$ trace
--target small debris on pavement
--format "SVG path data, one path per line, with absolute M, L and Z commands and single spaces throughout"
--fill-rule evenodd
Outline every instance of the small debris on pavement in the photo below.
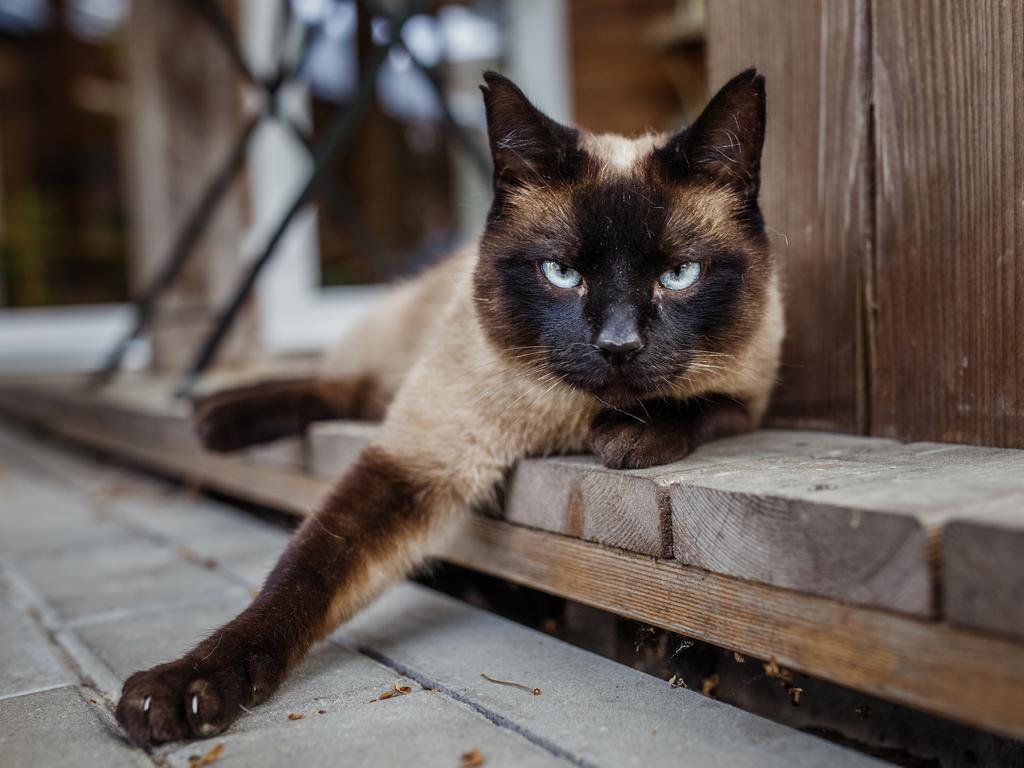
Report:
M 460 757 L 460 761 L 459 768 L 478 768 L 485 764 L 485 759 L 479 748 L 475 748 L 464 753 Z
M 323 709 L 318 709 L 316 713 L 322 715 L 327 713 L 327 710 Z
M 670 687 L 675 688 L 688 688 L 688 687 L 681 675 L 673 675 L 668 681 Z
M 386 700 L 396 696 L 410 694 L 412 691 L 412 687 L 397 681 L 392 688 L 394 689 L 387 690 L 381 693 L 378 700 Z
M 295 712 L 288 714 L 288 720 L 293 721 L 302 719 L 304 716 L 304 714 L 299 712 Z
M 720 675 L 717 673 L 703 679 L 701 689 L 702 695 L 709 697 L 713 696 L 720 683 Z
M 538 687 L 532 687 L 519 683 L 500 680 L 493 678 L 484 673 L 481 673 L 481 677 L 490 682 L 496 684 L 514 687 L 530 693 L 535 696 L 541 695 L 541 689 Z
M 189 768 L 200 768 L 211 765 L 221 757 L 225 748 L 223 744 L 218 744 L 212 748 L 204 755 L 193 755 L 189 757 Z
M 768 678 L 778 679 L 784 683 L 792 683 L 792 672 L 781 667 L 774 656 L 771 656 L 768 662 L 763 664 L 764 673 Z
M 181 557 L 186 560 L 209 570 L 216 568 L 218 564 L 216 559 L 203 556 L 184 545 L 179 544 L 175 548 L 175 552 Z

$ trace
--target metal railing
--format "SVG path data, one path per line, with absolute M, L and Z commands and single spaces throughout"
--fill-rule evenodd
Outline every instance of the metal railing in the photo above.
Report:
M 316 144 L 280 107 L 279 96 L 285 86 L 299 80 L 314 36 L 303 21 L 290 12 L 290 2 L 284 0 L 286 11 L 284 40 L 299 39 L 293 50 L 282 44 L 277 52 L 277 63 L 271 76 L 261 79 L 249 68 L 229 20 L 216 0 L 186 0 L 211 31 L 235 65 L 239 76 L 262 92 L 263 102 L 261 112 L 246 121 L 224 160 L 190 210 L 154 277 L 133 301 L 135 324 L 113 347 L 104 364 L 89 381 L 90 388 L 102 387 L 118 373 L 130 344 L 152 323 L 158 301 L 174 284 L 194 252 L 207 226 L 243 169 L 250 142 L 263 120 L 278 120 L 305 148 L 314 163 L 310 174 L 238 280 L 228 300 L 217 311 L 211 328 L 198 346 L 177 392 L 186 397 L 204 372 L 212 364 L 246 300 L 297 214 L 320 192 L 326 198 L 328 210 L 365 250 L 378 251 L 373 237 L 349 202 L 346 194 L 336 188 L 327 173 L 329 164 L 346 154 L 374 98 L 378 74 L 392 49 L 400 46 L 417 69 L 424 73 L 440 108 L 445 127 L 484 177 L 490 176 L 491 164 L 486 152 L 455 117 L 446 98 L 439 73 L 422 62 L 402 41 L 402 31 L 409 18 L 427 12 L 430 0 L 409 0 L 399 13 L 390 12 L 371 0 L 362 0 L 361 6 L 375 17 L 388 20 L 390 33 L 385 39 L 374 40 L 352 99 L 333 113 Z

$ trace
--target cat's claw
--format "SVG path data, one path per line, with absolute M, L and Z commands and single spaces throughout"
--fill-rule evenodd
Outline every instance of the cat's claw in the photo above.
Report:
M 191 654 L 182 659 L 133 674 L 125 682 L 115 715 L 131 741 L 142 746 L 177 741 L 210 737 L 222 732 L 246 711 L 246 706 L 264 701 L 276 687 L 277 678 L 266 673 L 271 667 L 264 658 L 252 655 L 234 663 L 221 657 L 214 665 Z

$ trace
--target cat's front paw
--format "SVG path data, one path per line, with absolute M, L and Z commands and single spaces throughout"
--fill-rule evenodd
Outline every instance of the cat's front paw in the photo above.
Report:
M 260 415 L 258 408 L 254 408 L 250 398 L 229 391 L 196 398 L 192 401 L 193 421 L 197 435 L 206 449 L 217 452 L 231 452 L 251 445 L 259 441 L 259 435 L 254 434 Z
M 672 434 L 629 414 L 616 411 L 604 411 L 597 416 L 591 424 L 590 445 L 592 451 L 606 467 L 614 469 L 641 469 L 680 460 L 692 451 L 687 435 L 681 430 Z
M 176 661 L 135 673 L 125 681 L 115 716 L 130 739 L 137 744 L 144 746 L 160 743 L 209 737 L 224 731 L 245 711 L 244 707 L 264 701 L 277 688 L 281 673 L 269 657 L 257 654 L 241 654 L 233 658 L 215 654 L 203 658 L 194 652 Z

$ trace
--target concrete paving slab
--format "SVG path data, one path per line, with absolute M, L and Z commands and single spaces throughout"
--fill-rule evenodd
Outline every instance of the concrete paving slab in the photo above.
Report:
M 56 657 L 53 649 L 46 636 L 23 610 L 16 606 L 2 572 L 0 570 L 0 699 L 64 685 L 72 681 L 71 675 L 66 672 Z
M 161 604 L 236 592 L 240 588 L 226 575 L 190 562 L 168 546 L 158 545 L 139 534 L 120 536 L 116 542 L 89 547 L 70 547 L 55 554 L 30 558 L 19 563 L 17 569 L 51 607 L 57 619 L 65 622 L 111 611 L 151 610 Z
M 103 704 L 89 704 L 73 686 L 0 701 L 0 765 L 12 768 L 80 768 L 84 766 L 102 766 L 106 768 L 119 768 L 123 766 L 153 766 L 142 751 L 132 747 L 112 728 L 108 719 L 103 717 L 99 709 Z
M 286 719 L 258 730 L 236 733 L 175 749 L 167 754 L 167 762 L 176 768 L 187 768 L 191 756 L 204 754 L 219 743 L 225 747 L 216 764 L 217 768 L 279 768 L 283 762 L 308 768 L 335 768 L 339 766 L 382 766 L 407 765 L 419 768 L 456 768 L 462 763 L 460 755 L 479 748 L 488 768 L 545 768 L 572 764 L 552 755 L 513 732 L 496 726 L 470 709 L 453 702 L 438 693 L 418 692 L 338 712 L 330 711 L 323 715 L 312 713 L 292 722 Z
M 395 588 L 336 634 L 336 639 L 399 665 L 405 665 L 409 674 L 427 685 L 437 684 L 456 695 L 500 716 L 540 739 L 562 747 L 587 764 L 605 766 L 728 766 L 732 768 L 801 768 L 880 765 L 868 757 L 787 728 L 686 689 L 673 689 L 665 682 L 416 585 L 406 584 Z M 542 689 L 540 695 L 486 681 L 481 674 Z
M 175 493 L 161 492 L 154 486 L 152 494 L 140 493 L 126 494 L 112 501 L 108 508 L 111 516 L 149 534 L 184 546 L 201 556 L 216 559 L 266 552 L 279 552 L 287 533 L 262 522 L 241 510 L 203 498 L 192 498 L 179 491 Z
M 191 606 L 172 611 L 135 615 L 119 620 L 76 628 L 78 638 L 100 662 L 110 669 L 118 680 L 122 681 L 133 672 L 179 656 L 204 637 L 242 610 L 248 602 L 247 596 L 238 596 L 212 603 Z M 394 671 L 362 655 L 330 643 L 323 643 L 315 648 L 295 670 L 277 694 L 269 701 L 238 721 L 230 731 L 250 730 L 275 723 L 293 712 L 314 712 L 322 708 L 330 711 L 369 703 L 401 679 Z

